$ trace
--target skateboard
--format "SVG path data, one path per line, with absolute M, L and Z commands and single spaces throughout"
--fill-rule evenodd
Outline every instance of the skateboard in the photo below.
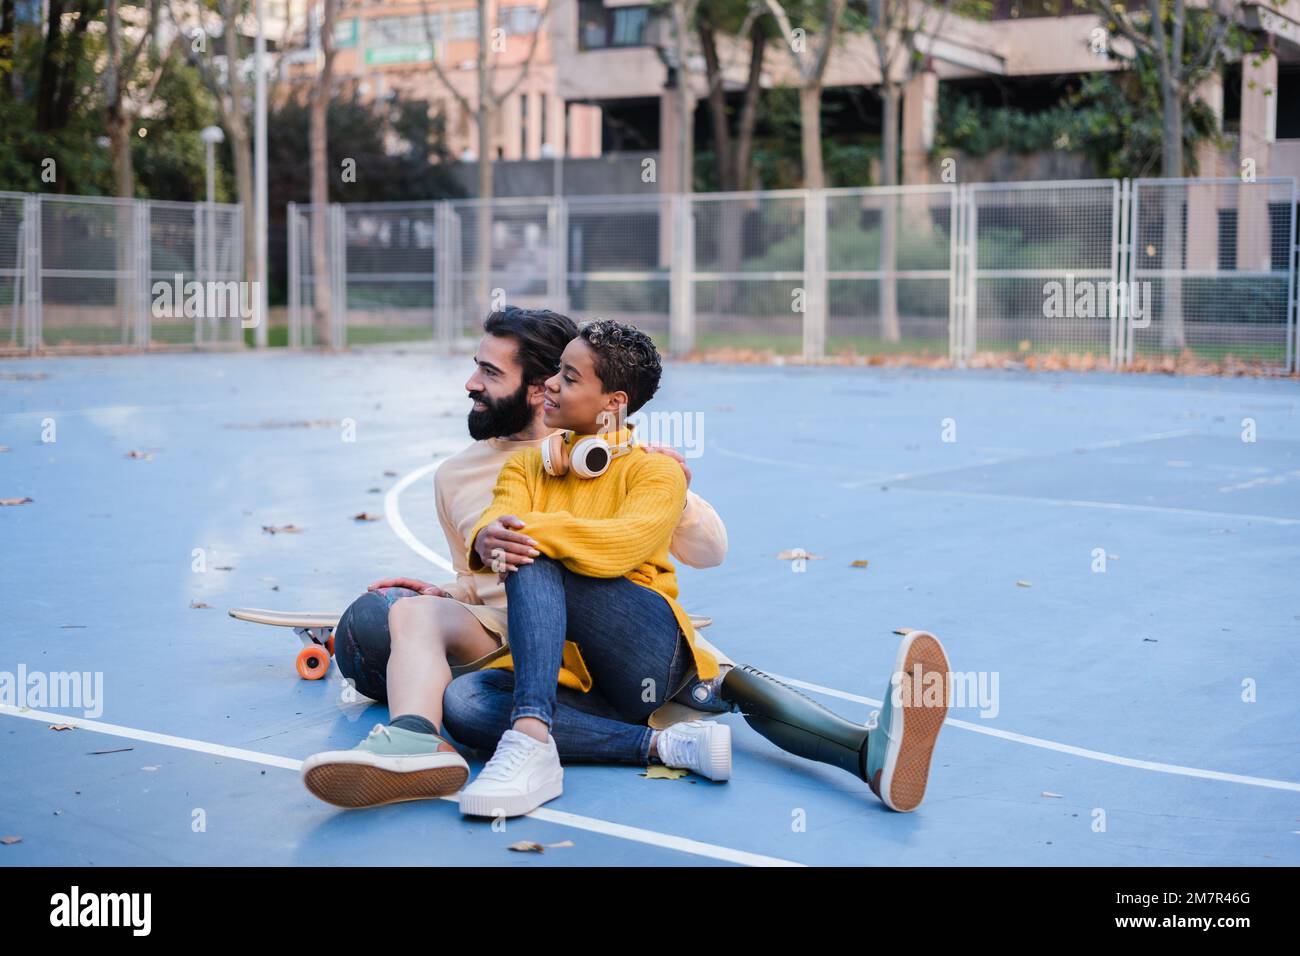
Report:
M 296 657 L 296 668 L 300 677 L 307 680 L 319 680 L 327 674 L 334 651 L 333 632 L 342 613 L 324 612 L 293 612 L 251 608 L 232 608 L 228 612 L 232 618 L 258 624 L 292 628 L 304 646 Z M 453 677 L 475 671 L 508 652 L 508 646 L 504 646 L 470 663 L 451 666 Z M 710 626 L 712 618 L 691 615 L 690 619 L 694 628 L 700 629 Z

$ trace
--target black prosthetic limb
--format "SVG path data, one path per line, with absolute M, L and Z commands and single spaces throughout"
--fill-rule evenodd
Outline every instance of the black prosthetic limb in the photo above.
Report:
M 722 682 L 721 695 L 724 701 L 735 706 L 753 728 L 781 749 L 804 758 L 841 768 L 866 781 L 866 745 L 869 733 L 865 726 L 850 722 L 795 689 L 748 665 L 738 665 L 727 672 Z

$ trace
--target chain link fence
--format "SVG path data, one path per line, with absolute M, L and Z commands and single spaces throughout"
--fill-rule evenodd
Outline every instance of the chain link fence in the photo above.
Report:
M 632 321 L 672 353 L 751 348 L 802 356 L 928 354 L 966 364 L 980 354 L 1078 356 L 1093 364 L 1118 368 L 1152 354 L 1191 353 L 1210 360 L 1234 358 L 1272 369 L 1296 367 L 1296 184 L 1287 180 L 1099 180 L 671 195 L 507 199 L 442 201 L 290 208 L 290 342 L 302 344 L 431 340 L 443 346 L 477 336 L 483 316 L 506 303 Z
M 145 349 L 172 346 L 228 346 L 243 343 L 241 324 L 255 300 L 243 282 L 243 237 L 241 211 L 238 206 L 108 198 L 0 193 L 0 309 L 5 325 L 0 350 L 9 352 L 95 348 Z
M 486 314 L 507 304 L 631 321 L 673 354 L 744 348 L 801 356 L 927 354 L 965 364 L 980 356 L 1066 355 L 1117 368 L 1157 355 L 1182 354 L 1288 370 L 1297 368 L 1297 191 L 1295 180 L 1099 180 L 672 195 L 520 198 L 288 207 L 289 344 L 296 346 L 428 342 L 446 349 L 476 337 Z M 87 346 L 136 348 L 233 345 L 242 341 L 238 286 L 243 260 L 241 210 L 235 206 L 0 193 L 0 350 L 21 351 Z

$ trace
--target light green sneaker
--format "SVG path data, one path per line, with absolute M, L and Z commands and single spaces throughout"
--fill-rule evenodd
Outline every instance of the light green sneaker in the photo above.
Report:
M 916 809 L 924 798 L 934 746 L 946 715 L 951 680 L 948 659 L 936 636 L 924 631 L 910 631 L 900 645 L 881 710 L 873 713 L 868 726 L 866 777 L 871 790 L 891 809 L 905 813 Z
M 436 798 L 453 794 L 460 790 L 469 777 L 469 765 L 450 744 L 438 735 L 420 733 L 377 723 L 366 739 L 350 750 L 321 752 L 306 759 L 302 766 L 303 783 L 314 795 L 331 804 L 346 808 L 369 807 L 404 801 Z

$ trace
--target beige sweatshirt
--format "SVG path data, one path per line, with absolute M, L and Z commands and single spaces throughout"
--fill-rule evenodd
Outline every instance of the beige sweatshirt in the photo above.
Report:
M 475 442 L 443 463 L 435 472 L 435 493 L 439 521 L 446 537 L 457 581 L 438 585 L 456 599 L 466 603 L 503 607 L 507 604 L 505 586 L 494 572 L 470 572 L 467 561 L 468 536 L 493 499 L 493 490 L 499 473 L 506 460 L 517 451 L 539 445 L 542 439 L 521 441 L 491 438 Z M 670 554 L 682 563 L 698 569 L 721 565 L 728 546 L 725 526 L 716 512 L 706 501 L 688 490 L 685 507 L 670 543 Z

